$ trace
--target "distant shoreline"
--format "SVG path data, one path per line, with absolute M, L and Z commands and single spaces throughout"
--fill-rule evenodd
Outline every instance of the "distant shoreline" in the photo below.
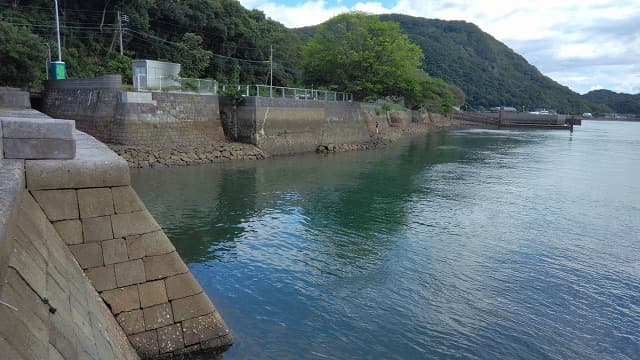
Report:
M 633 122 L 640 122 L 640 117 L 636 118 L 596 118 L 582 119 L 584 120 L 603 121 L 614 121 Z

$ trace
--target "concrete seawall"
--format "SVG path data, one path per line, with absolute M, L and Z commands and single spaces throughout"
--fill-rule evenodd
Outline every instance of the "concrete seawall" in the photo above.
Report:
M 374 104 L 358 103 L 254 97 L 245 97 L 240 104 L 235 106 L 229 99 L 221 98 L 220 103 L 221 118 L 228 137 L 235 141 L 254 144 L 271 155 L 293 154 L 316 151 L 319 146 L 330 147 L 336 150 L 352 150 L 370 148 L 370 144 L 382 141 L 393 141 L 407 134 L 424 133 L 430 129 L 457 123 L 437 114 L 428 114 L 415 111 L 384 111 Z
M 112 76 L 107 76 L 103 81 L 91 79 L 62 80 L 50 82 L 44 94 L 42 105 L 44 112 L 53 117 L 76 120 L 77 128 L 94 136 L 101 141 L 112 144 L 151 146 L 164 143 L 186 146 L 193 146 L 209 144 L 213 141 L 223 141 L 225 138 L 220 119 L 217 96 L 208 94 L 152 92 L 133 92 L 123 91 L 119 81 L 113 81 Z
M 232 344 L 232 337 L 222 318 L 180 257 L 167 237 L 131 188 L 127 163 L 93 137 L 70 128 L 75 145 L 74 152 L 65 153 L 68 158 L 54 160 L 35 155 L 32 159 L 0 159 L 0 310 L 0 357 L 10 359 L 126 359 L 191 356 L 212 357 Z M 0 143 L 22 136 L 47 136 L 54 132 L 40 127 L 50 125 L 45 116 L 31 110 L 3 112 L 0 116 Z M 30 146 L 44 140 L 39 138 L 25 144 Z
M 52 116 L 74 119 L 78 128 L 109 144 L 134 167 L 176 166 L 207 163 L 232 159 L 261 159 L 270 155 L 288 155 L 325 149 L 329 151 L 361 150 L 375 148 L 408 134 L 424 133 L 430 129 L 453 126 L 455 122 L 444 123 L 447 119 L 436 114 L 427 114 L 414 111 L 383 111 L 381 105 L 367 103 L 260 97 L 243 97 L 237 102 L 232 98 L 214 95 L 165 92 L 129 92 L 120 90 L 119 82 L 110 77 L 104 79 L 85 79 L 51 82 L 44 95 L 43 110 Z M 228 140 L 254 146 L 259 149 L 229 143 Z
M 368 142 L 371 138 L 360 103 L 354 102 L 335 102 L 255 97 L 245 97 L 240 105 L 234 109 L 232 104 L 226 99 L 221 99 L 221 109 L 223 122 L 228 135 L 232 140 L 254 144 L 271 155 L 293 154 L 316 151 L 319 145 L 328 144 L 359 144 Z

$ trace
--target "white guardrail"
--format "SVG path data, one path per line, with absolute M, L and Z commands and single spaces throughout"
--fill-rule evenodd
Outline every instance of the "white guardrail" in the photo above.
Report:
M 216 95 L 220 93 L 224 94 L 229 88 L 234 88 L 244 96 L 253 96 L 278 98 L 301 99 L 329 101 L 352 101 L 353 97 L 351 93 L 338 92 L 312 89 L 295 88 L 264 85 L 237 85 L 219 84 L 216 80 L 206 79 L 163 77 L 157 77 L 153 78 L 142 75 L 137 75 L 134 79 L 134 89 L 137 91 L 158 91 L 187 92 L 208 93 Z

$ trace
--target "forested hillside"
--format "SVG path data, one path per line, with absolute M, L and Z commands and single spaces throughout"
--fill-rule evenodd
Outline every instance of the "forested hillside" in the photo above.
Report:
M 186 64 L 186 75 L 242 83 L 265 83 L 269 72 L 269 54 L 272 43 L 274 56 L 274 85 L 294 85 L 297 80 L 301 46 L 297 34 L 265 16 L 261 11 L 244 9 L 237 0 L 188 0 L 182 1 L 60 0 L 60 17 L 64 60 L 70 77 L 86 77 L 127 70 L 131 58 L 162 59 Z M 44 77 L 45 42 L 51 47 L 53 60 L 57 60 L 53 0 L 19 1 L 0 1 L 0 51 L 6 64 L 10 59 L 24 57 L 26 48 L 34 54 L 23 60 L 39 70 L 39 78 L 13 86 L 37 86 Z M 117 21 L 117 10 L 125 17 L 123 23 L 124 58 L 120 56 Z M 13 68 L 8 71 L 21 71 L 21 68 Z M 17 73 L 4 76 L 21 76 Z
M 274 85 L 292 86 L 305 84 L 302 69 L 302 46 L 311 39 L 317 28 L 288 29 L 281 24 L 268 18 L 261 11 L 244 9 L 237 0 L 185 0 L 181 1 L 113 0 L 60 0 L 61 28 L 64 60 L 70 77 L 88 77 L 111 73 L 123 73 L 127 82 L 130 77 L 130 61 L 134 58 L 167 60 L 183 64 L 183 77 L 213 78 L 219 81 L 245 84 L 268 83 L 270 46 L 273 45 L 274 65 Z M 607 105 L 597 105 L 543 75 L 522 57 L 471 23 L 428 19 L 399 15 L 381 15 L 380 20 L 397 22 L 412 42 L 418 45 L 424 53 L 422 67 L 434 79 L 440 78 L 462 89 L 466 95 L 466 104 L 476 108 L 503 105 L 529 109 L 541 107 L 556 109 L 562 112 L 611 112 Z M 4 69 L 0 77 L 0 85 L 38 88 L 45 76 L 44 59 L 49 45 L 53 60 L 57 60 L 53 3 L 49 0 L 13 0 L 0 2 L 0 62 Z M 124 55 L 120 55 L 117 11 L 123 16 L 123 39 Z
M 593 102 L 607 105 L 615 112 L 621 114 L 640 114 L 640 94 L 635 95 L 623 93 L 618 93 L 608 90 L 594 90 L 582 96 L 586 99 Z
M 473 24 L 462 21 L 449 21 L 419 18 L 396 14 L 380 16 L 384 20 L 392 20 L 398 22 L 403 30 L 409 35 L 410 39 L 421 47 L 426 55 L 423 62 L 425 71 L 434 76 L 439 77 L 460 87 L 465 91 L 469 103 L 478 106 L 492 106 L 503 105 L 528 108 L 545 107 L 568 113 L 574 108 L 579 112 L 589 111 L 596 112 L 606 110 L 601 106 L 591 104 L 576 93 L 539 72 L 537 68 L 528 63 L 523 57 Z
M 448 21 L 415 17 L 396 14 L 380 15 L 380 20 L 395 21 L 414 43 L 421 47 L 424 53 L 423 68 L 430 75 L 440 78 L 463 89 L 466 95 L 466 102 L 473 107 L 490 107 L 502 105 L 530 109 L 542 107 L 569 113 L 574 107 L 577 112 L 598 112 L 607 110 L 605 106 L 593 104 L 568 88 L 559 84 L 541 73 L 521 56 L 473 24 L 462 21 Z M 306 27 L 298 29 L 304 42 L 315 33 L 317 27 Z

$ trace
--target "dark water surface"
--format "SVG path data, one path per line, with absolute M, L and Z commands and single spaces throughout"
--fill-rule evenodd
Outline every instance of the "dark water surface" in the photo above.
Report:
M 481 359 L 640 359 L 640 123 L 586 121 L 572 136 L 566 131 L 505 131 L 473 130 L 434 134 L 400 143 L 379 151 L 305 156 L 187 168 L 133 171 L 134 187 L 166 231 L 233 331 L 237 343 L 225 354 L 225 359 L 370 359 L 476 358 Z

